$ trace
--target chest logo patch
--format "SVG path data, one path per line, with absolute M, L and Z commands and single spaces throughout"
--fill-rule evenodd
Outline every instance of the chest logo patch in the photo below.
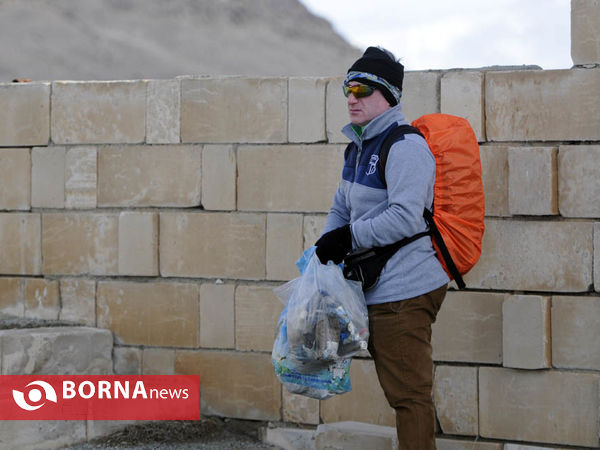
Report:
M 373 174 L 376 172 L 378 160 L 379 160 L 379 156 L 374 154 L 375 155 L 371 155 L 368 168 L 366 172 L 367 177 L 368 176 Z

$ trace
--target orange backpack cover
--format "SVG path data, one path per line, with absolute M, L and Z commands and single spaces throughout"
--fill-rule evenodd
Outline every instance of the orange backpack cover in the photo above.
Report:
M 480 156 L 478 142 L 472 128 L 466 119 L 450 115 L 437 113 L 425 115 L 412 122 L 412 126 L 418 129 L 424 136 L 436 160 L 436 176 L 434 188 L 434 199 L 433 220 L 438 229 L 458 272 L 462 275 L 468 272 L 479 260 L 481 253 L 481 246 L 484 230 L 485 202 L 483 189 Z M 433 243 L 439 260 L 451 279 L 453 278 L 434 235 Z

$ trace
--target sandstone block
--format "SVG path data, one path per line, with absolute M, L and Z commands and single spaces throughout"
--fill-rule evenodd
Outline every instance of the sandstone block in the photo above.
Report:
M 542 369 L 551 367 L 550 305 L 550 298 L 540 296 L 512 295 L 503 303 L 503 367 L 526 369 Z
M 270 354 L 249 353 L 214 351 L 191 351 L 181 350 L 176 353 L 175 371 L 179 374 L 195 374 L 201 376 L 201 405 L 203 414 L 240 418 L 254 420 L 280 420 L 281 396 L 281 386 L 273 370 Z
M 483 96 L 485 76 L 483 72 L 475 71 L 451 71 L 444 74 L 441 79 L 441 88 L 440 113 L 455 115 L 467 119 L 473 128 L 479 142 L 485 141 L 485 119 L 484 96 Z
M 50 83 L 35 83 L 13 84 L 0 84 L 0 146 L 24 146 L 47 145 L 49 140 L 50 132 Z
M 142 356 L 143 352 L 142 349 L 133 347 L 119 347 L 115 346 L 113 351 L 114 361 L 114 373 L 120 375 L 135 375 L 142 374 Z
M 26 210 L 30 209 L 31 185 L 31 159 L 29 149 L 20 148 L 6 149 L 0 149 L 0 178 L 2 182 L 0 185 L 0 210 Z
M 175 79 L 173 80 L 149 80 L 147 84 L 146 113 L 146 142 L 156 144 L 174 144 L 180 142 L 180 80 Z
M 30 279 L 24 279 L 24 293 L 25 317 L 39 319 L 57 320 L 59 316 L 60 306 L 60 298 L 58 281 L 54 280 L 28 278 Z
M 202 206 L 207 210 L 236 210 L 236 188 L 237 178 L 236 155 L 232 146 L 226 145 L 208 145 L 204 147 L 202 154 Z
M 600 120 L 600 106 L 593 95 L 588 94 L 600 90 L 600 70 L 571 69 L 573 70 L 542 70 L 510 72 L 487 72 L 486 77 L 486 131 L 488 141 L 547 141 L 596 140 L 600 139 L 600 129 L 597 125 Z M 541 111 L 554 111 L 563 110 L 568 107 L 568 114 L 540 114 Z
M 8 375 L 13 374 L 112 374 L 112 351 L 113 341 L 111 333 L 107 331 L 84 327 L 54 327 L 50 328 L 41 328 L 0 330 L 0 339 L 2 343 L 2 374 Z
M 272 291 L 273 286 L 245 286 L 241 285 L 236 288 L 235 297 L 236 341 L 236 349 L 246 351 L 261 351 L 272 352 L 273 344 L 277 329 L 277 321 L 284 307 Z
M 402 94 L 402 109 L 408 121 L 411 122 L 416 119 L 425 114 L 435 113 L 440 112 L 440 83 L 441 73 L 432 71 L 414 71 L 412 72 L 405 72 Z
M 310 248 L 320 237 L 323 230 L 325 226 L 326 220 L 326 215 L 314 216 L 306 215 L 304 216 L 303 233 L 303 249 Z
M 319 400 L 300 395 L 290 393 L 284 388 L 282 388 L 283 414 L 283 420 L 286 422 L 292 422 L 296 423 L 318 425 L 319 423 Z
M 298 276 L 298 272 L 295 263 L 302 253 L 303 249 L 303 219 L 302 215 L 296 214 L 267 214 L 266 266 L 268 280 L 289 280 Z
M 17 278 L 0 278 L 0 315 L 23 317 L 25 313 L 25 307 L 23 299 L 23 293 L 24 283 L 23 279 Z
M 595 64 L 600 64 L 600 5 L 597 1 L 583 0 L 571 0 L 571 55 L 574 65 Z
M 62 274 L 71 275 L 80 274 L 109 275 L 118 273 L 118 216 L 113 213 L 102 214 L 98 213 L 43 213 L 42 230 L 43 274 Z
M 60 298 L 58 282 L 54 280 L 50 280 L 39 278 L 0 278 L 0 313 L 11 316 L 53 320 L 58 319 L 60 307 Z
M 238 209 L 249 211 L 312 212 L 328 212 L 340 181 L 343 162 L 343 146 L 312 145 L 308 146 L 243 146 L 238 149 Z
M 197 213 L 160 213 L 160 271 L 162 276 L 198 277 L 244 279 L 265 279 L 265 240 L 266 220 L 264 215 L 251 214 Z
M 158 275 L 158 214 L 150 212 L 130 212 L 124 211 L 119 214 L 118 244 L 119 248 L 118 253 L 118 271 L 120 275 L 145 276 L 149 276 Z
M 60 279 L 60 285 L 61 307 L 59 319 L 63 321 L 67 321 L 83 325 L 92 326 L 96 326 L 96 304 L 95 306 L 96 285 L 95 281 L 77 278 L 67 279 Z
M 203 283 L 200 288 L 200 346 L 204 348 L 228 348 L 233 349 L 235 345 L 235 285 L 231 284 L 213 284 Z
M 87 147 L 79 146 L 67 148 L 65 159 L 65 172 L 64 176 L 65 184 L 64 188 L 65 200 L 65 206 L 68 208 L 91 209 L 96 207 L 97 203 L 97 152 L 95 147 Z
M 140 143 L 144 141 L 146 133 L 146 81 L 115 81 L 67 82 L 60 81 L 52 83 L 52 100 L 51 130 L 53 142 L 59 144 L 132 143 Z
M 226 143 L 278 143 L 287 141 L 287 80 L 282 78 L 254 78 L 224 77 L 215 78 L 181 79 L 181 142 Z
M 175 206 L 186 207 L 199 205 L 201 198 L 201 146 L 166 145 L 164 146 L 105 146 L 99 148 L 98 163 L 98 206 Z
M 333 449 L 356 450 L 370 449 L 393 450 L 397 449 L 398 445 L 395 427 L 375 425 L 371 424 L 349 421 L 348 422 L 328 423 L 319 425 L 316 432 L 315 443 L 316 448 L 321 449 Z
M 301 143 L 318 142 L 326 140 L 325 122 L 325 92 L 327 80 L 323 78 L 290 78 L 288 82 L 289 96 L 288 129 L 289 141 Z
M 436 438 L 436 444 L 437 450 L 503 450 L 503 443 L 485 442 L 480 442 L 468 440 L 456 440 L 444 438 Z
M 507 296 L 499 293 L 457 292 L 449 291 L 439 312 L 435 323 L 432 327 L 432 344 L 434 361 L 448 361 L 498 364 L 502 363 L 502 305 Z
M 558 200 L 557 149 L 550 147 L 511 147 L 508 152 L 509 174 L 509 212 L 514 215 L 553 215 L 558 214 Z
M 600 297 L 584 297 L 556 296 L 552 299 L 552 362 L 555 367 L 600 370 L 600 353 L 594 350 L 600 348 L 600 336 L 597 331 L 600 325 Z
M 595 292 L 600 292 L 600 223 L 595 223 L 594 226 L 594 276 L 593 274 L 594 280 Z
M 152 282 L 144 283 L 113 281 L 98 282 L 97 300 L 97 321 L 99 327 L 111 329 L 119 343 L 138 345 L 173 347 L 194 347 L 198 346 L 199 314 L 198 306 L 199 290 L 197 285 L 182 283 Z
M 485 212 L 486 216 L 498 216 L 500 217 L 509 216 L 508 196 L 509 186 L 508 147 L 495 145 L 487 145 L 485 146 L 480 146 L 480 155 L 482 170 L 482 177 L 485 199 Z
M 436 366 L 433 391 L 436 413 L 444 434 L 478 436 L 478 376 L 476 367 L 466 367 Z
M 559 174 L 559 206 L 561 215 L 568 217 L 600 217 L 600 181 L 597 175 L 600 170 L 600 145 L 583 145 L 579 146 L 560 146 L 558 158 Z
M 24 449 L 33 450 L 43 450 L 59 448 L 63 448 L 72 444 L 86 441 L 86 421 L 75 421 L 41 420 L 39 421 L 0 421 L 0 447 L 6 450 L 20 450 Z
M 327 139 L 329 143 L 346 143 L 350 141 L 341 131 L 344 126 L 349 123 L 349 118 L 347 106 L 347 100 L 343 94 L 343 84 L 344 78 L 335 78 L 328 80 L 326 88 L 326 123 L 325 121 Z
M 261 438 L 262 442 L 269 444 L 277 448 L 295 450 L 315 450 L 315 438 L 316 430 L 296 428 L 270 428 L 268 427 L 261 430 Z
M 174 374 L 175 356 L 175 349 L 150 348 L 143 348 L 142 370 L 143 374 L 162 375 L 170 375 Z
M 479 371 L 479 405 L 480 436 L 489 438 L 595 447 L 599 445 L 598 428 L 599 413 L 598 404 L 598 383 L 600 375 L 596 374 L 552 371 L 533 372 L 499 368 L 481 367 Z
M 41 243 L 41 218 L 39 214 L 16 213 L 18 214 L 0 213 L 0 248 L 2 248 L 2 252 L 0 252 L 0 273 L 5 274 L 21 274 L 36 275 L 40 274 L 42 262 Z
M 56 147 L 37 147 L 32 150 L 32 162 L 31 175 L 32 179 L 31 194 L 31 202 L 33 207 L 56 208 L 64 208 L 65 204 L 65 167 L 66 151 L 65 147 L 58 146 Z
M 379 384 L 373 361 L 354 359 L 351 365 L 350 374 L 352 386 L 352 391 L 339 396 L 335 396 L 321 403 L 321 418 L 324 423 L 328 423 L 352 420 L 384 426 L 395 426 L 395 412 L 389 405 Z
M 482 255 L 480 260 L 464 279 L 468 286 L 481 288 L 565 292 L 587 291 L 592 283 L 592 234 L 593 224 L 582 222 L 507 221 L 488 219 L 482 245 Z

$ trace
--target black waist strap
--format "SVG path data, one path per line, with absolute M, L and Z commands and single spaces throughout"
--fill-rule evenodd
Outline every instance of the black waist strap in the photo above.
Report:
M 432 212 L 425 208 L 423 215 L 429 227 L 428 231 L 422 232 L 389 245 L 360 251 L 349 255 L 344 259 L 344 263 L 350 266 L 360 264 L 360 262 L 376 256 L 378 257 L 379 261 L 386 261 L 390 258 L 401 248 L 423 237 L 431 235 L 437 245 L 439 250 L 448 270 L 460 289 L 464 289 L 466 285 L 453 260 L 445 243 L 441 234 L 434 221 Z
M 348 255 L 344 260 L 346 264 L 356 264 L 374 256 L 386 256 L 390 258 L 401 248 L 421 238 L 432 234 L 428 231 L 425 231 L 386 246 L 379 247 L 375 247 Z

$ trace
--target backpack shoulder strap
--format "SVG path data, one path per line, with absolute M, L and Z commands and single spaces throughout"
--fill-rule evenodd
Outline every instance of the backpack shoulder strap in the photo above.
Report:
M 453 259 L 437 226 L 434 220 L 432 211 L 425 209 L 423 215 L 429 226 L 432 238 L 438 246 L 439 251 L 451 275 L 456 282 L 459 289 L 462 290 L 466 287 L 466 285 Z
M 390 150 L 393 144 L 401 139 L 405 134 L 417 134 L 424 138 L 423 134 L 416 128 L 410 125 L 406 124 L 395 127 L 395 128 L 391 130 L 384 140 L 380 149 L 378 162 L 380 177 L 384 184 L 386 184 L 385 177 L 385 169 Z

